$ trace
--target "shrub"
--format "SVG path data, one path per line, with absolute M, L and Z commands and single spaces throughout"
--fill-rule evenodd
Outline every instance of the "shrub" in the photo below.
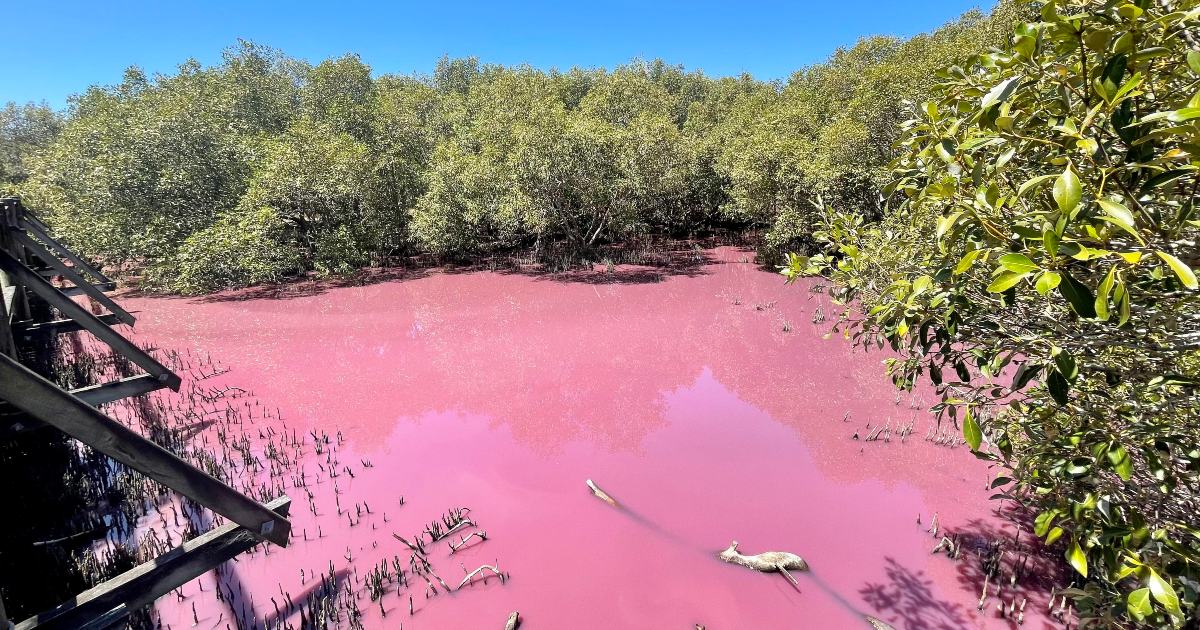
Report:
M 234 287 L 279 281 L 298 272 L 301 265 L 301 252 L 289 241 L 286 224 L 275 210 L 269 207 L 261 207 L 253 211 L 233 213 L 222 216 L 214 225 L 189 237 L 179 249 L 170 267 L 155 268 L 151 283 L 185 294 L 197 294 Z
M 935 96 L 906 127 L 901 156 L 893 165 L 895 208 L 880 226 L 867 226 L 858 218 L 831 212 L 823 235 L 831 251 L 808 260 L 793 255 L 784 273 L 824 272 L 834 280 L 836 298 L 858 304 L 864 318 L 840 323 L 865 344 L 887 343 L 902 354 L 891 366 L 898 384 L 910 388 L 918 377 L 928 377 L 943 396 L 936 409 L 961 425 L 965 440 L 976 454 L 1007 469 L 992 484 L 1001 497 L 1022 502 L 1035 510 L 1034 532 L 1062 552 L 1074 575 L 1074 586 L 1063 592 L 1075 601 L 1081 624 L 1171 626 L 1195 620 L 1200 591 L 1200 322 L 1196 275 L 1200 229 L 1195 210 L 1200 179 L 1200 52 L 1195 51 L 1196 2 L 1047 2 L 1038 21 L 1019 26 L 1009 47 L 942 71 Z

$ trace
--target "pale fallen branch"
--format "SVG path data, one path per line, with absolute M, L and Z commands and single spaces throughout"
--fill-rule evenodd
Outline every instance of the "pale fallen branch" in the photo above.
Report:
M 618 506 L 617 501 L 597 486 L 591 479 L 587 479 L 586 484 L 595 496 L 613 506 Z
M 483 530 L 479 530 L 469 535 L 461 537 L 461 540 L 457 543 L 451 541 L 448 543 L 451 555 L 465 546 L 471 539 L 477 537 L 482 541 L 487 540 L 487 533 Z
M 433 540 L 435 542 L 444 539 L 454 533 L 463 528 L 476 527 L 476 523 L 468 519 L 465 519 L 452 527 Z
M 737 549 L 739 542 L 733 541 L 728 548 L 718 554 L 719 558 L 727 562 L 740 565 L 761 572 L 778 572 L 784 575 L 793 585 L 798 587 L 798 583 L 788 570 L 807 571 L 810 567 L 800 556 L 787 552 L 770 551 L 752 555 L 740 554 Z
M 477 575 L 481 573 L 485 570 L 489 570 L 499 577 L 502 583 L 506 581 L 506 577 L 496 566 L 490 565 L 483 565 L 465 575 L 465 576 L 458 586 L 456 590 L 460 589 L 467 585 Z
M 505 630 L 517 630 L 520 624 L 520 616 L 518 611 L 513 611 L 509 616 L 505 625 Z

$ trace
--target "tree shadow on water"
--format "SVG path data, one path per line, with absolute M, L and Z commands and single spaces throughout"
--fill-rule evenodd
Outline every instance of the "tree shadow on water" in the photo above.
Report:
M 428 275 L 431 269 L 423 267 L 389 267 L 385 268 L 365 268 L 341 277 L 295 279 L 279 283 L 257 285 L 239 289 L 231 289 L 192 298 L 195 302 L 206 303 L 233 302 L 264 299 L 269 300 L 282 300 L 318 296 L 334 289 L 350 287 L 361 287 L 384 283 L 417 279 Z
M 911 630 L 958 630 L 967 626 L 968 620 L 962 605 L 939 599 L 932 590 L 933 581 L 921 571 L 912 571 L 889 556 L 886 560 L 886 583 L 869 583 L 860 590 L 860 595 L 879 618 Z

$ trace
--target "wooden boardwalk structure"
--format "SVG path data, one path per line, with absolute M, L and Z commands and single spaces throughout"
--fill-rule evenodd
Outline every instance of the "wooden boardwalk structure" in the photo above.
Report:
M 128 615 L 217 565 L 263 541 L 285 547 L 291 535 L 287 517 L 290 501 L 285 495 L 262 505 L 104 414 L 99 405 L 165 388 L 179 390 L 181 378 L 113 328 L 117 324 L 133 325 L 137 319 L 105 293 L 116 288 L 113 281 L 53 238 L 49 228 L 26 209 L 18 198 L 0 198 L 0 439 L 39 439 L 40 430 L 58 430 L 227 518 L 229 523 L 189 541 L 163 555 L 84 592 L 54 608 L 17 623 L 15 628 L 107 628 L 124 622 Z M 68 392 L 21 363 L 21 356 L 51 336 L 85 329 L 145 373 Z M 71 298 L 85 295 L 109 313 L 97 316 Z M 0 630 L 11 626 L 0 601 Z M 34 313 L 61 312 L 62 319 L 36 318 Z M 52 284 L 51 278 L 61 278 L 67 286 Z M 21 567 L 5 567 L 6 571 L 20 571 Z

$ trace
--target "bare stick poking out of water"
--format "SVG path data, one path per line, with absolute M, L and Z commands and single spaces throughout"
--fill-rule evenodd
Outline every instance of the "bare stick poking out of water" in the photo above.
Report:
M 586 480 L 586 484 L 596 497 L 615 507 L 618 506 L 618 502 L 601 489 L 590 479 Z

